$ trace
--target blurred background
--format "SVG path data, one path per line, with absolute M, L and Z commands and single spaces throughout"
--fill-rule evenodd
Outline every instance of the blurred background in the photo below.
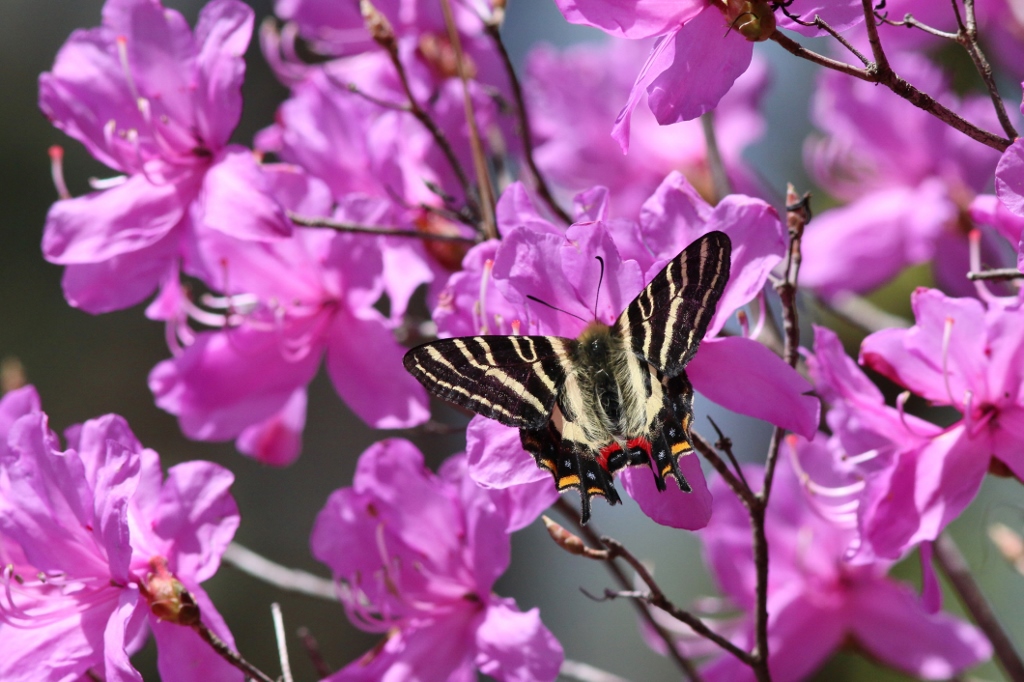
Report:
M 150 369 L 167 355 L 163 327 L 145 319 L 140 308 L 94 317 L 68 307 L 60 293 L 60 268 L 44 263 L 39 248 L 45 213 L 57 195 L 51 183 L 47 147 L 65 145 L 65 175 L 73 195 L 88 191 L 87 178 L 109 174 L 78 145 L 51 127 L 36 107 L 36 77 L 50 66 L 59 47 L 74 29 L 100 23 L 101 0 L 4 0 L 0 36 L 0 264 L 0 358 L 17 357 L 40 394 L 55 430 L 111 411 L 125 416 L 142 442 L 160 453 L 166 467 L 187 459 L 210 459 L 236 472 L 234 490 L 243 518 L 236 540 L 272 560 L 327 576 L 327 570 L 311 558 L 307 542 L 314 518 L 332 491 L 350 484 L 357 455 L 375 441 L 389 434 L 373 431 L 354 418 L 322 375 L 311 386 L 304 455 L 287 469 L 266 468 L 236 453 L 232 445 L 190 442 L 181 435 L 174 418 L 155 407 L 145 380 Z M 597 594 L 613 584 L 601 565 L 565 554 L 551 543 L 539 522 L 515 535 L 512 566 L 495 590 L 516 599 L 523 610 L 540 605 L 544 621 L 564 646 L 567 656 L 635 681 L 679 680 L 675 667 L 642 643 L 630 603 L 595 603 L 580 593 L 580 587 Z M 279 669 L 270 612 L 271 601 L 282 605 L 296 680 L 312 680 L 316 676 L 294 632 L 303 625 L 316 637 L 328 662 L 337 670 L 376 644 L 376 638 L 352 628 L 338 604 L 278 591 L 227 565 L 205 585 L 231 628 L 242 654 L 271 675 Z M 985 528 L 995 520 L 1023 528 L 1020 483 L 989 478 L 981 496 L 951 528 L 1002 622 L 1017 642 L 1024 642 L 1024 577 L 1010 568 L 987 541 Z M 813 86 L 812 70 L 771 44 L 757 47 L 773 67 L 773 86 L 766 103 L 769 134 L 749 151 L 749 159 L 780 195 L 787 181 L 809 190 L 801 162 L 801 145 L 808 128 L 806 103 Z M 692 535 L 659 527 L 643 515 L 627 497 L 624 510 L 597 503 L 594 524 L 652 564 L 672 598 L 683 604 L 716 591 L 703 566 L 699 543 Z M 511 0 L 504 36 L 519 67 L 531 45 L 543 40 L 558 45 L 602 38 L 596 32 L 567 25 L 550 0 Z M 253 46 L 249 50 L 243 119 L 233 139 L 249 145 L 255 132 L 272 121 L 275 108 L 287 95 Z M 736 443 L 736 451 L 752 462 L 763 457 L 769 431 L 764 424 L 718 412 L 711 413 Z M 849 652 L 837 655 L 815 678 L 821 680 L 905 679 Z M 908 291 L 928 280 L 924 270 L 914 270 L 873 297 L 877 303 L 906 316 Z M 451 436 L 412 435 L 433 466 L 465 446 L 462 434 Z M 150 644 L 135 661 L 147 680 L 156 680 L 154 649 Z M 914 557 L 895 569 L 900 577 L 917 582 L 920 572 Z M 193 21 L 202 1 L 166 1 Z M 259 21 L 273 12 L 271 0 L 250 1 Z M 972 673 L 980 679 L 1002 679 L 995 665 L 987 664 Z M 697 429 L 706 431 L 707 403 L 698 398 Z M 845 328 L 847 349 L 855 349 L 860 340 Z M 946 608 L 960 613 L 954 597 L 947 595 Z

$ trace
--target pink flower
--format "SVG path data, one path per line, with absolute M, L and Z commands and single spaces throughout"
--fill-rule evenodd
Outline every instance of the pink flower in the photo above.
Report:
M 972 502 L 990 466 L 1024 479 L 1024 456 L 1019 445 L 1024 435 L 1024 384 L 1020 361 L 1024 348 L 1024 321 L 1018 301 L 1002 299 L 981 300 L 949 298 L 937 291 L 921 288 L 911 297 L 917 323 L 912 328 L 880 331 L 863 340 L 860 362 L 934 404 L 952 406 L 963 417 L 934 436 L 927 446 L 902 459 L 874 488 L 874 534 L 868 537 L 878 555 L 893 557 L 922 541 L 933 539 Z
M 801 283 L 827 298 L 846 292 L 867 292 L 891 279 L 907 266 L 934 260 L 935 276 L 944 288 L 963 296 L 974 292 L 966 277 L 969 266 L 968 234 L 972 228 L 966 214 L 972 198 L 987 187 L 995 167 L 996 153 L 886 90 L 835 72 L 823 72 L 815 97 L 813 119 L 823 134 L 807 143 L 807 164 L 815 177 L 830 193 L 850 203 L 816 216 L 805 233 Z M 973 97 L 961 103 L 953 100 L 939 71 L 917 55 L 905 55 L 897 64 L 900 74 L 970 118 L 995 125 L 987 98 Z M 989 233 L 984 244 L 986 262 L 999 263 L 998 238 Z
M 732 237 L 732 273 L 706 337 L 686 371 L 697 392 L 734 411 L 765 419 L 801 433 L 813 434 L 817 425 L 817 399 L 804 395 L 811 386 L 762 344 L 741 336 L 714 338 L 733 313 L 760 295 L 769 271 L 780 261 L 784 246 L 781 226 L 773 209 L 762 201 L 734 194 L 711 208 L 678 173 L 671 174 L 645 204 L 637 223 L 608 219 L 605 195 L 597 191 L 578 196 L 578 212 L 586 216 L 563 232 L 540 217 L 521 186 L 513 185 L 502 197 L 498 205 L 499 228 L 505 236 L 499 244 L 485 243 L 473 248 L 464 263 L 464 271 L 452 277 L 433 316 L 443 337 L 484 333 L 577 336 L 591 318 L 610 325 L 665 263 L 700 235 L 718 229 Z M 661 523 L 690 529 L 703 526 L 710 514 L 710 503 L 697 462 L 685 464 L 694 494 L 656 493 L 650 472 L 627 470 L 623 477 L 627 489 L 647 513 Z M 470 429 L 484 429 L 469 444 L 470 472 L 482 485 L 504 488 L 541 477 L 530 456 L 498 434 L 506 428 L 481 422 Z M 531 295 L 567 312 L 558 312 L 530 301 Z M 601 270 L 595 257 L 604 259 L 604 276 L 598 292 Z M 519 457 L 510 472 L 510 457 Z
M 311 540 L 314 556 L 331 567 L 351 622 L 364 630 L 383 634 L 381 644 L 328 679 L 336 682 L 360 680 L 473 680 L 478 671 L 501 681 L 554 680 L 562 660 L 562 648 L 539 619 L 538 609 L 520 612 L 513 601 L 493 594 L 494 581 L 509 567 L 510 539 L 506 529 L 518 503 L 508 495 L 480 488 L 466 476 L 464 457 L 449 458 L 436 476 L 425 467 L 421 454 L 406 440 L 385 440 L 361 454 L 352 486 L 335 492 L 317 518 Z
M 449 208 L 456 210 L 462 207 L 462 189 L 452 168 L 425 127 L 408 112 L 385 108 L 346 88 L 348 82 L 379 100 L 400 103 L 406 100 L 391 62 L 383 53 L 371 53 L 337 60 L 304 71 L 303 77 L 292 85 L 292 96 L 278 108 L 277 123 L 257 135 L 257 146 L 303 168 L 307 173 L 326 183 L 337 206 L 335 217 L 387 229 L 394 228 L 474 237 L 473 230 L 422 207 L 445 208 L 436 187 L 452 198 Z M 391 304 L 392 319 L 400 320 L 414 291 L 424 283 L 434 283 L 429 295 L 432 302 L 448 274 L 457 269 L 467 247 L 463 244 L 396 238 L 381 241 L 385 271 L 384 282 Z M 472 168 L 468 138 L 460 132 L 465 128 L 461 83 L 456 79 L 437 79 L 413 58 L 409 69 L 420 98 L 444 130 L 464 168 Z M 482 95 L 475 98 L 481 126 L 495 125 L 493 104 Z
M 614 120 L 622 99 L 628 95 L 636 71 L 640 66 L 647 48 L 645 42 L 613 39 L 599 45 L 585 44 L 560 52 L 547 47 L 535 48 L 529 55 L 525 87 L 536 144 L 535 157 L 546 177 L 573 193 L 598 185 L 610 189 L 612 216 L 630 218 L 638 213 L 641 206 L 671 170 L 680 170 L 706 199 L 714 194 L 706 154 L 704 134 L 698 121 L 661 127 L 646 108 L 634 112 L 631 129 L 631 154 L 624 155 L 618 144 L 607 136 L 608 124 Z M 715 125 L 722 154 L 732 181 L 745 194 L 761 194 L 759 184 L 742 161 L 741 152 L 761 135 L 765 126 L 758 110 L 767 82 L 767 69 L 761 60 L 754 60 L 753 67 L 743 74 L 716 110 Z M 582 81 L 592 85 L 582 91 L 571 86 Z
M 715 108 L 737 79 L 750 66 L 753 49 L 752 42 L 766 40 L 775 31 L 776 19 L 770 4 L 763 0 L 753 2 L 689 0 L 671 3 L 644 0 L 640 2 L 621 0 L 557 0 L 560 9 L 569 22 L 597 27 L 614 36 L 632 39 L 658 37 L 646 62 L 638 74 L 626 104 L 620 112 L 611 133 L 624 151 L 629 148 L 631 115 L 646 93 L 649 106 L 661 126 L 693 119 Z M 796 0 L 788 6 L 791 13 L 809 20 L 817 13 L 841 30 L 863 19 L 856 0 Z M 812 36 L 817 32 L 787 21 L 779 22 L 784 26 Z
M 0 550 L 16 560 L 3 572 L 4 592 L 0 602 L 0 678 L 11 682 L 80 679 L 91 671 L 111 682 L 142 681 L 128 658 L 144 644 L 147 626 L 156 637 L 160 674 L 166 680 L 242 680 L 242 674 L 219 657 L 188 625 L 197 617 L 232 647 L 231 634 L 200 585 L 217 571 L 220 557 L 238 525 L 238 510 L 228 491 L 234 477 L 220 466 L 204 462 L 189 462 L 172 467 L 164 480 L 157 453 L 142 447 L 121 416 L 107 415 L 68 430 L 68 449 L 62 452 L 31 387 L 4 396 L 0 408 Z M 182 587 L 191 594 L 198 609 L 173 594 Z
M 53 69 L 40 77 L 40 107 L 59 129 L 82 142 L 97 159 L 124 175 L 99 183 L 97 192 L 56 202 L 49 212 L 43 242 L 45 258 L 66 267 L 63 284 L 69 303 L 95 314 L 130 306 L 148 297 L 161 282 L 175 275 L 180 261 L 188 273 L 203 279 L 216 265 L 192 248 L 196 234 L 213 230 L 245 240 L 272 241 L 290 235 L 291 227 L 281 206 L 268 195 L 266 179 L 251 151 L 227 143 L 242 111 L 240 88 L 244 74 L 243 56 L 252 30 L 253 11 L 237 0 L 215 0 L 203 8 L 194 34 L 180 15 L 152 0 L 107 0 L 101 27 L 75 32 L 58 54 Z
M 813 673 L 833 652 L 847 644 L 892 667 L 925 679 L 946 679 L 989 658 L 992 647 L 978 629 L 945 613 L 929 613 L 910 587 L 885 577 L 891 564 L 882 561 L 856 566 L 844 562 L 845 551 L 856 531 L 851 527 L 837 525 L 821 515 L 819 506 L 803 488 L 790 462 L 818 462 L 818 478 L 828 477 L 829 456 L 821 452 L 823 445 L 818 441 L 804 442 L 779 461 L 766 521 L 770 568 L 768 579 L 769 644 L 771 677 L 778 682 L 801 681 Z M 753 641 L 756 574 L 752 554 L 749 513 L 719 478 L 711 486 L 716 499 L 716 514 L 700 535 L 705 545 L 707 561 L 725 595 L 744 612 L 742 633 L 732 638 L 739 647 L 749 649 Z M 722 654 L 700 672 L 710 682 L 742 682 L 755 679 L 751 669 L 729 654 Z M 760 468 L 750 467 L 749 481 L 761 478 Z
M 158 301 L 174 320 L 184 312 L 217 330 L 197 333 L 178 321 L 177 332 L 185 343 L 173 359 L 159 363 L 150 374 L 149 383 L 159 406 L 178 417 L 184 434 L 199 441 L 238 438 L 239 449 L 269 464 L 288 464 L 298 456 L 305 419 L 306 389 L 326 356 L 327 371 L 339 395 L 358 416 L 376 428 L 399 428 L 421 423 L 429 417 L 425 391 L 402 367 L 403 350 L 393 336 L 394 322 L 373 307 L 383 295 L 383 262 L 378 237 L 299 227 L 290 239 L 266 244 L 250 243 L 208 232 L 199 246 L 221 264 L 222 274 L 214 286 L 228 295 L 216 300 L 217 314 L 182 299 L 180 289 L 171 289 Z M 283 202 L 300 210 L 329 204 L 323 186 L 285 168 L 273 174 Z

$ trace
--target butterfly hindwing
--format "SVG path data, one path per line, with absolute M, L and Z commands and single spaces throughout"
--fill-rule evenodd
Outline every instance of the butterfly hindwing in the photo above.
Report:
M 614 330 L 629 341 L 633 352 L 668 376 L 674 376 L 683 370 L 694 354 L 710 323 L 729 276 L 731 242 L 724 233 L 715 231 L 700 237 L 669 262 L 617 319 Z
M 509 426 L 538 430 L 548 423 L 566 375 L 565 366 L 575 340 L 556 337 L 526 336 L 478 336 L 443 339 L 414 348 L 405 355 L 404 364 L 406 369 L 438 397 Z

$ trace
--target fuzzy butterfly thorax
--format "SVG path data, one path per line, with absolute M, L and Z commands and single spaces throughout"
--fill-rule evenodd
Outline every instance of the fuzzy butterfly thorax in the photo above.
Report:
M 693 391 L 684 370 L 708 328 L 729 276 L 731 242 L 723 232 L 711 232 L 697 239 L 665 266 L 610 327 L 595 320 L 575 339 L 539 336 L 480 336 L 443 339 L 409 350 L 403 364 L 432 394 L 506 425 L 519 428 L 523 445 L 541 467 L 551 471 L 559 490 L 574 488 L 580 490 L 583 522 L 590 517 L 590 497 L 600 495 L 613 504 L 621 501 L 613 483 L 613 473 L 627 465 L 651 467 L 659 490 L 665 490 L 665 477 L 673 477 L 684 492 L 691 490 L 680 472 L 678 459 L 693 452 L 690 436 Z

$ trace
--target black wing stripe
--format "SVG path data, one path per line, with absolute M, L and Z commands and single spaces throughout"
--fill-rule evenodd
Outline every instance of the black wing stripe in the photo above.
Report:
M 731 242 L 723 232 L 711 232 L 698 239 L 668 263 L 621 315 L 616 324 L 616 331 L 630 341 L 632 351 L 670 376 L 682 370 L 695 352 L 710 323 L 729 276 Z
M 408 352 L 404 361 L 405 367 L 434 395 L 510 426 L 538 428 L 548 420 L 565 378 L 565 368 L 573 341 L 556 337 L 482 336 L 446 339 L 422 345 Z

